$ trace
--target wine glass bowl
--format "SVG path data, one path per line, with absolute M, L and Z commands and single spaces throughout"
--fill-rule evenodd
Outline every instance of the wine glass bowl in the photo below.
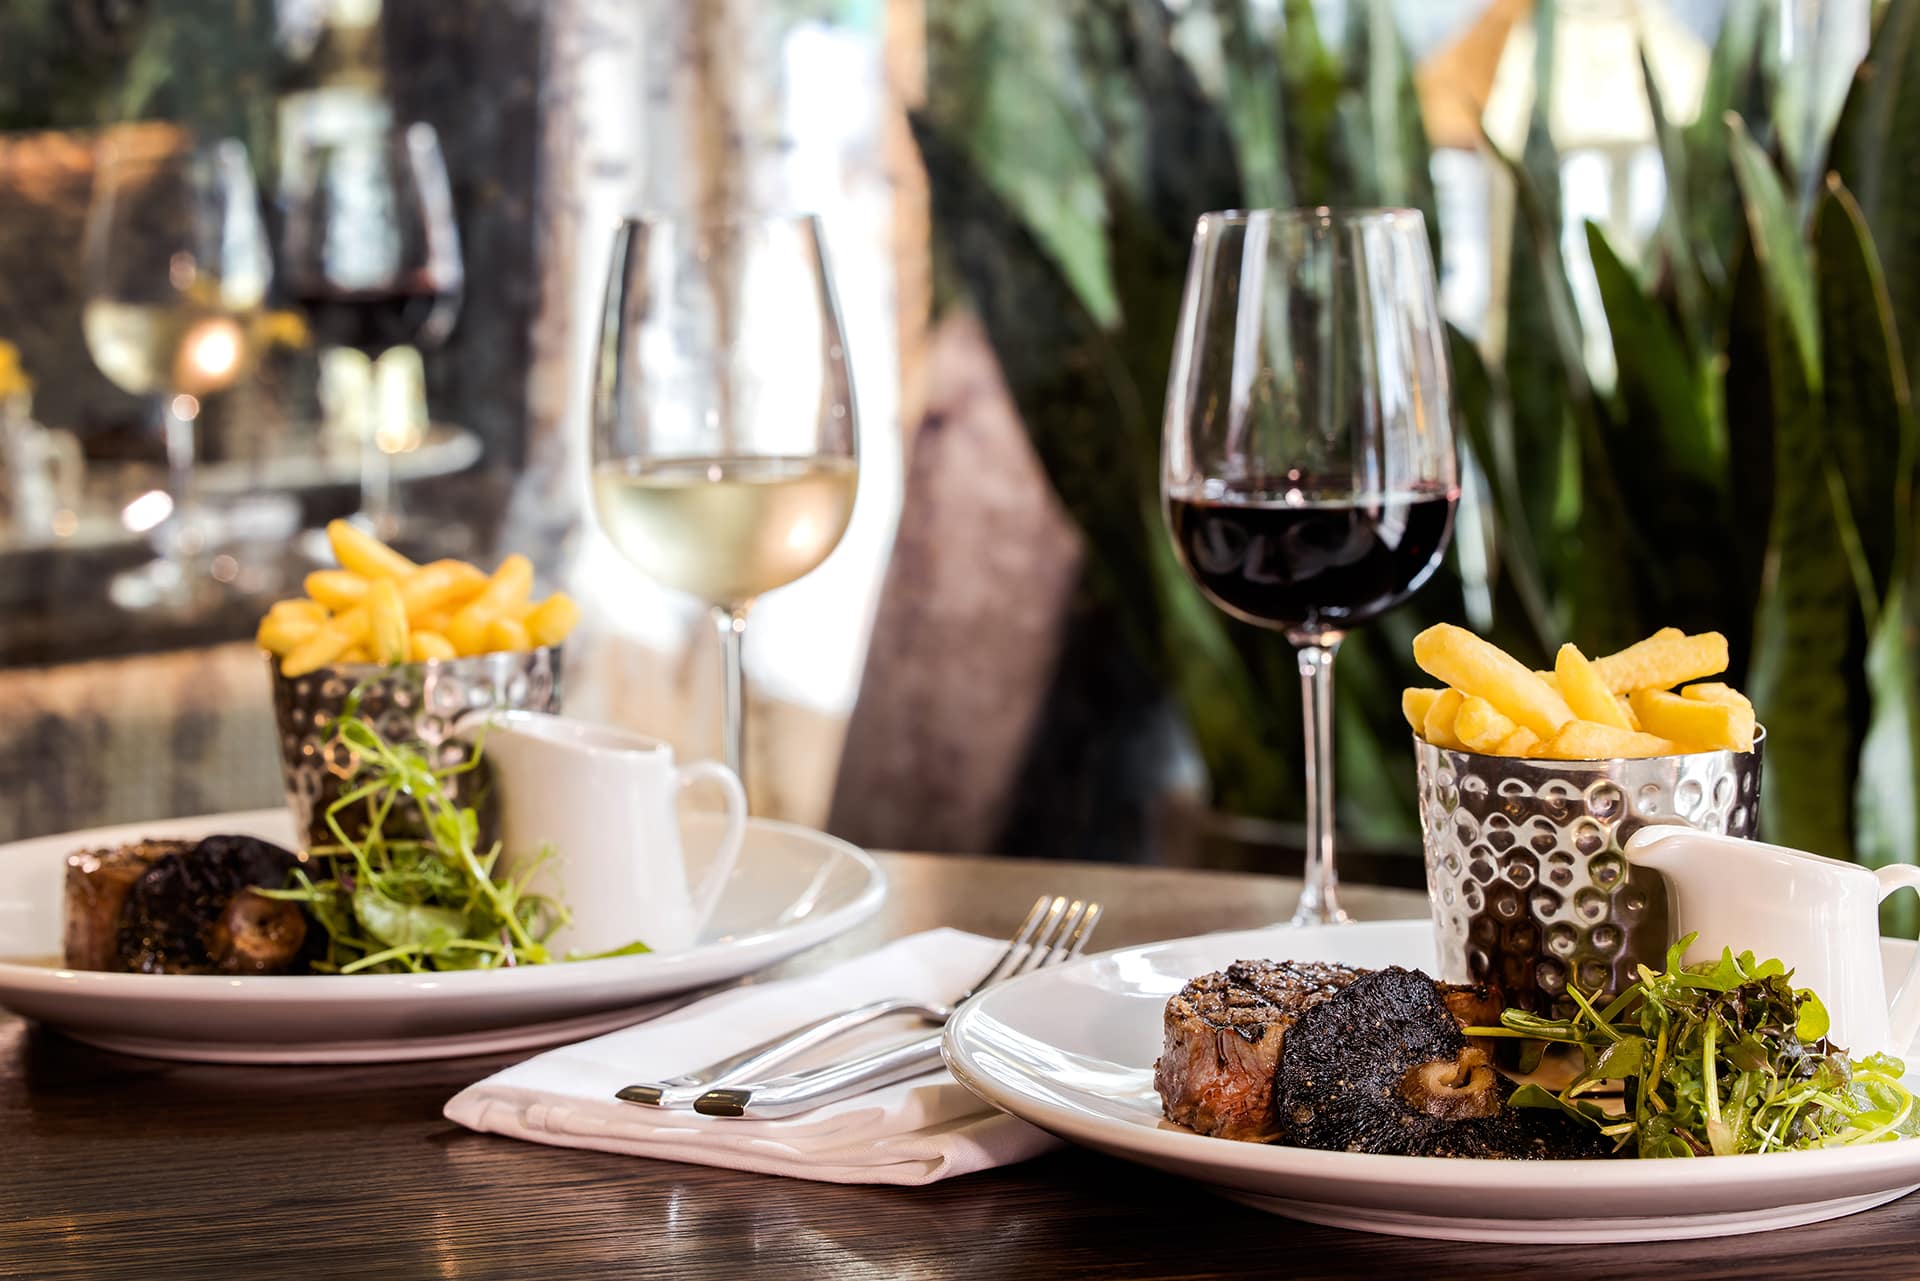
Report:
M 709 605 L 723 642 L 727 758 L 735 772 L 744 774 L 744 705 L 740 653 L 747 612 L 756 598 L 812 572 L 839 543 L 851 519 L 859 478 L 856 418 L 845 341 L 817 217 L 627 219 L 616 235 L 594 368 L 593 494 L 598 518 L 616 548 L 649 578 Z
M 1422 216 L 1412 209 L 1314 209 L 1213 212 L 1198 219 L 1170 372 L 1164 425 L 1162 486 L 1168 530 L 1184 567 L 1206 597 L 1237 620 L 1283 632 L 1297 649 L 1305 704 L 1309 845 L 1306 885 L 1295 923 L 1342 921 L 1332 860 L 1331 680 L 1334 655 L 1344 633 L 1400 604 L 1433 575 L 1449 542 L 1457 493 L 1445 340 Z
M 229 387 L 251 368 L 254 354 L 249 316 L 264 303 L 273 265 L 246 149 L 234 138 L 203 143 L 172 126 L 140 125 L 110 129 L 99 148 L 82 243 L 83 335 L 90 355 L 101 372 L 124 391 L 150 400 L 160 423 L 167 465 L 166 516 L 151 529 L 160 558 L 113 580 L 109 594 L 126 609 L 188 608 L 217 589 L 195 564 L 208 536 L 194 493 L 195 426 L 203 397 Z

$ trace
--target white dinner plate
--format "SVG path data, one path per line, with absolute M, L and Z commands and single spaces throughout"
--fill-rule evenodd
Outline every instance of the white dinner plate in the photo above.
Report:
M 1779 1228 L 1839 1217 L 1896 1199 L 1920 1186 L 1920 1139 L 1831 1150 L 1697 1159 L 1514 1161 L 1382 1156 L 1238 1142 L 1199 1135 L 1163 1118 L 1151 1068 L 1161 1047 L 1164 1004 L 1189 979 L 1246 957 L 1434 968 L 1430 922 L 1423 920 L 1221 933 L 1115 951 L 999 984 L 964 1005 L 945 1030 L 944 1052 L 955 1076 L 984 1100 L 1070 1141 L 1199 1181 L 1238 1201 L 1295 1218 L 1352 1229 L 1438 1239 L 1522 1243 L 1608 1242 L 1709 1237 Z M 1882 940 L 1891 988 L 1912 959 L 1913 943 Z
M 871 857 L 845 842 L 797 825 L 750 819 L 743 847 L 714 915 L 694 947 L 684 951 L 500 970 L 388 975 L 245 977 L 128 974 L 61 969 L 64 859 L 73 851 L 109 847 L 144 838 L 197 838 L 216 833 L 252 835 L 294 847 L 294 826 L 286 810 L 267 810 L 133 825 L 39 838 L 0 848 L 0 1005 L 102 1048 L 163 1058 L 242 1063 L 366 1062 L 494 1053 L 593 1035 L 633 1021 L 636 1006 L 744 975 L 836 936 L 868 919 L 885 899 L 885 878 Z M 719 817 L 695 813 L 686 817 L 688 858 L 697 861 L 717 840 Z

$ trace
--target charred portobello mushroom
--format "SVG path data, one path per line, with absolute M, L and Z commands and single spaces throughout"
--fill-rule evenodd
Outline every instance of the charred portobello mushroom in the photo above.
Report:
M 1515 1086 L 1495 1069 L 1484 1049 L 1469 1044 L 1435 981 L 1420 971 L 1391 966 L 1358 979 L 1335 997 L 1304 1012 L 1286 1035 L 1275 1080 L 1275 1107 L 1283 1143 L 1302 1147 L 1393 1155 L 1532 1159 L 1597 1155 L 1593 1131 L 1577 1128 L 1557 1113 L 1515 1110 L 1506 1103 Z
M 287 850 L 250 836 L 213 836 L 186 850 L 170 853 L 153 861 L 127 891 L 119 915 L 116 967 L 135 972 L 261 974 L 292 972 L 306 967 L 307 919 L 299 904 L 274 900 L 252 892 L 254 887 L 283 887 L 299 859 Z

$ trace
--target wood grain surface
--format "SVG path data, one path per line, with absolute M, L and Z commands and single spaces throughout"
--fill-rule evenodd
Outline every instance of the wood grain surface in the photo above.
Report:
M 1723 1241 L 1559 1247 L 1458 1245 L 1322 1229 L 1245 1209 L 1171 1177 L 1077 1150 L 918 1189 L 836 1186 L 550 1147 L 465 1132 L 440 1118 L 445 1099 L 509 1058 L 361 1067 L 247 1068 L 162 1063 L 108 1055 L 0 1013 L 0 1278 L 576 1278 L 925 1278 L 1526 1277 L 1538 1281 L 1584 1278 L 1892 1278 L 1920 1275 L 1920 1197 L 1827 1224 Z M 1111 905 L 1100 941 L 1109 946 L 1271 922 L 1289 912 L 1298 884 L 1280 878 L 1043 862 L 888 854 L 893 895 L 880 917 L 856 934 L 789 964 L 796 971 L 936 923 L 1004 933 L 1033 894 L 1053 890 L 1098 896 Z M 1346 902 L 1362 917 L 1422 915 L 1421 895 L 1354 888 Z

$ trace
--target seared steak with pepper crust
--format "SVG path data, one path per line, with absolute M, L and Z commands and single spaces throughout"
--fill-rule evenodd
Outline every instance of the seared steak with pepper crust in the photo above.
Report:
M 1266 1142 L 1280 1137 L 1274 1105 L 1274 1078 L 1286 1032 L 1303 1013 L 1333 996 L 1367 972 L 1341 964 L 1244 960 L 1190 982 L 1168 1002 L 1165 1014 L 1163 1050 L 1155 1066 L 1155 1082 L 1167 1117 L 1200 1133 L 1233 1139 Z

